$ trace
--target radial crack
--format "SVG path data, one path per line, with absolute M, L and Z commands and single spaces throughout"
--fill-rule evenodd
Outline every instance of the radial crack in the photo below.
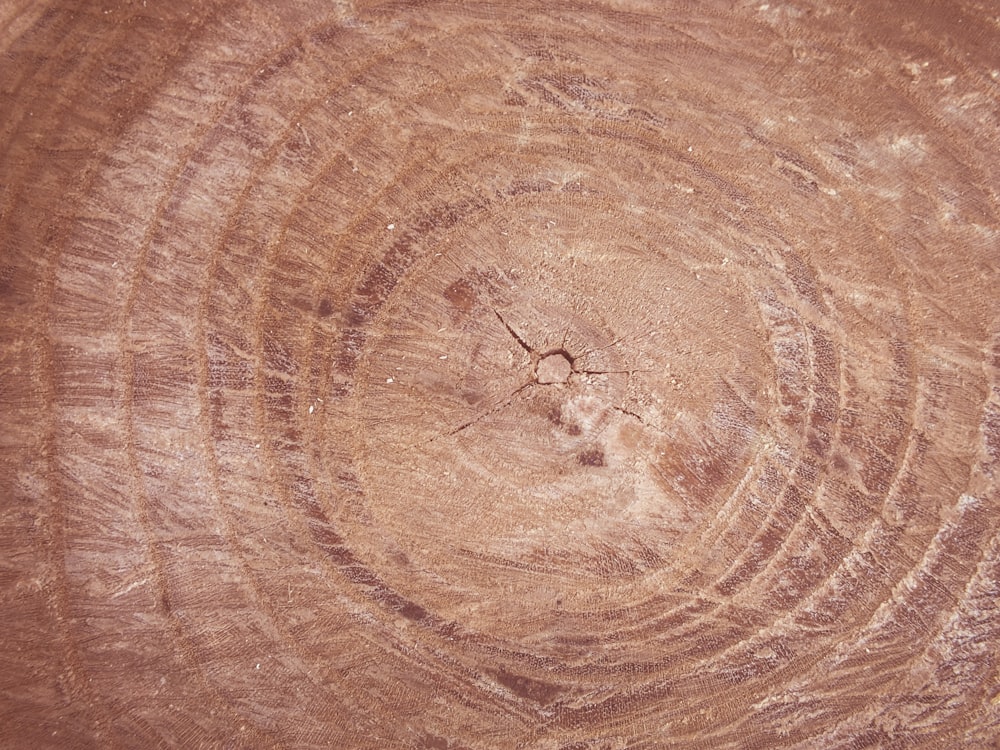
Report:
M 645 369 L 634 369 L 612 370 L 601 370 L 577 369 L 574 371 L 580 374 L 596 375 L 607 374 L 625 374 L 632 377 L 635 373 L 646 372 L 653 372 L 653 370 Z
M 523 349 L 530 354 L 536 354 L 536 351 L 511 327 L 494 307 L 493 311 L 502 324 Z
M 496 413 L 510 405 L 516 396 L 534 383 L 529 381 L 516 389 L 501 403 L 474 417 L 468 421 L 449 431 L 440 434 L 427 440 L 424 444 L 432 443 L 439 439 L 452 436 L 480 422 L 484 419 Z
M 662 428 L 649 422 L 640 415 L 624 407 L 618 406 L 612 406 L 613 410 L 634 419 L 645 427 L 663 435 L 669 437 L 668 433 Z

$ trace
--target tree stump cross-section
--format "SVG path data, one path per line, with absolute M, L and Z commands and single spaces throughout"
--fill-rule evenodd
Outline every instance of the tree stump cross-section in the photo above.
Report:
M 15 748 L 553 748 L 996 748 L 1000 725 L 1000 15 L 987 0 L 850 2 L 309 0 L 295 3 L 0 0 L 0 746 Z

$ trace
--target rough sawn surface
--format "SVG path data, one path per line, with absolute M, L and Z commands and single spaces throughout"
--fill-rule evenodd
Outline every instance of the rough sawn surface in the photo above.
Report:
M 293 748 L 995 748 L 1000 729 L 1000 207 L 1000 16 L 994 2 L 655 2 L 640 0 L 485 2 L 74 2 L 0 0 L 0 746 L 16 748 L 282 747 Z

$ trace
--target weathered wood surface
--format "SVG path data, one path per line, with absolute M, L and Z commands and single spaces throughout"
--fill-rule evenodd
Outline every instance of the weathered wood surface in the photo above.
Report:
M 5 747 L 840 748 L 989 748 L 1000 731 L 1000 494 L 1000 17 L 994 2 L 550 2 L 76 3 L 7 1 L 0 4 L 0 633 L 0 744 Z

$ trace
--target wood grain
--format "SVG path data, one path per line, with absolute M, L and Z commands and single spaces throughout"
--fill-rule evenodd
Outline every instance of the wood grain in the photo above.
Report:
M 0 742 L 3 747 L 576 748 L 1000 748 L 1000 209 L 1000 15 L 989 1 L 859 3 L 597 1 L 196 3 L 0 1 Z

